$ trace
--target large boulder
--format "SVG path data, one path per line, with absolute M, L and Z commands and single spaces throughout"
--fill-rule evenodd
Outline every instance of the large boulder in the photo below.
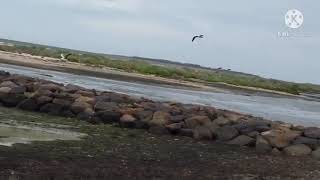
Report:
M 44 84 L 40 85 L 38 90 L 48 90 L 52 92 L 57 92 L 62 90 L 62 86 L 57 84 L 51 83 L 47 83 L 49 84 Z
M 319 146 L 320 148 L 320 140 L 312 138 L 305 137 L 301 136 L 300 136 L 294 140 L 293 143 L 294 144 L 303 144 L 307 145 L 313 149 L 315 149 Z
M 210 123 L 211 121 L 209 117 L 207 116 L 192 116 L 192 117 L 185 119 L 185 123 L 188 128 L 193 129 L 197 127 L 198 126 L 204 125 Z
M 110 100 L 111 102 L 122 103 L 132 103 L 133 101 L 132 97 L 131 99 L 130 96 L 122 94 L 115 93 L 111 92 L 109 95 Z
M 0 86 L 1 87 L 6 87 L 13 88 L 18 87 L 18 85 L 11 81 L 5 81 L 1 83 Z
M 65 108 L 70 107 L 72 103 L 73 102 L 67 99 L 55 98 L 54 100 L 53 98 L 53 103 L 56 104 L 60 105 Z
M 273 147 L 282 148 L 283 148 L 289 145 L 291 141 L 292 141 L 303 133 L 299 132 L 301 131 L 294 131 L 287 128 L 282 128 L 284 129 L 273 129 L 269 131 L 264 132 L 261 134 Z
M 81 120 L 85 120 L 89 121 L 93 118 L 94 114 L 94 110 L 93 112 L 92 108 L 88 108 L 83 111 L 77 114 L 77 118 Z
M 179 123 L 184 121 L 185 117 L 184 115 L 175 115 L 171 117 L 171 122 L 175 123 Z
M 304 135 L 307 137 L 320 139 L 320 128 L 314 127 L 309 127 L 311 128 L 306 128 L 304 131 Z
M 221 126 L 230 125 L 231 124 L 231 120 L 228 119 L 224 117 L 219 117 L 213 121 L 215 122 L 215 123 Z
M 257 136 L 256 139 L 256 145 L 255 145 L 257 152 L 262 153 L 267 153 L 271 151 L 272 150 L 272 146 L 270 145 L 268 141 L 261 136 Z
M 68 84 L 64 87 L 64 91 L 70 93 L 74 93 L 83 88 L 81 87 L 76 85 Z
M 47 89 L 39 89 L 35 91 L 33 95 L 33 97 L 37 98 L 38 97 L 44 96 L 51 97 L 53 96 L 53 92 Z
M 95 96 L 95 92 L 87 90 L 79 90 L 75 93 L 86 97 L 94 97 Z
M 242 114 L 231 111 L 225 110 L 217 110 L 217 114 L 218 113 L 220 117 L 223 117 L 231 121 L 232 122 L 239 122 L 237 121 L 245 116 Z
M 100 111 L 95 113 L 96 115 L 97 116 L 98 116 L 103 123 L 110 123 L 119 122 L 121 117 L 121 113 L 114 111 L 110 111 L 106 110 L 108 111 Z
M 94 99 L 92 97 L 80 96 L 74 100 L 76 101 L 74 102 L 84 102 L 89 104 L 93 106 L 94 104 Z
M 18 86 L 16 87 L 12 87 L 10 93 L 15 94 L 22 94 L 26 92 L 26 87 L 22 86 Z
M 151 121 L 154 113 L 152 111 L 148 110 L 144 110 L 142 111 L 138 111 L 135 115 L 140 121 L 147 122 Z
M 209 122 L 211 123 L 207 123 L 203 126 L 206 126 L 210 131 L 213 136 L 213 139 L 216 135 L 216 131 L 221 127 L 214 122 Z
M 166 127 L 169 131 L 170 132 L 173 134 L 176 134 L 180 132 L 180 130 L 186 125 L 182 122 L 178 123 L 174 123 L 167 125 L 166 126 Z
M 0 100 L 4 106 L 10 107 L 14 107 L 16 106 L 25 99 L 26 99 L 26 96 L 23 94 L 10 94 L 12 93 L 6 94 L 0 93 Z
M 94 107 L 94 110 L 98 112 L 99 111 L 115 111 L 119 109 L 118 104 L 114 102 L 106 102 L 100 101 L 96 103 Z
M 249 146 L 254 144 L 255 143 L 255 139 L 252 138 L 248 136 L 244 135 L 241 135 L 228 142 L 227 143 L 227 144 L 236 145 L 244 146 L 249 145 Z
M 0 94 L 1 94 L 5 95 L 10 93 L 12 89 L 13 88 L 7 87 L 0 87 Z
M 135 127 L 137 119 L 131 115 L 130 114 L 127 114 L 123 115 L 120 119 L 120 125 L 123 127 L 131 128 Z
M 52 97 L 45 96 L 41 96 L 37 98 L 36 99 L 37 104 L 41 106 L 48 103 L 51 103 L 53 99 Z
M 166 112 L 160 111 L 158 111 L 153 114 L 153 117 L 151 121 L 149 121 L 149 125 L 152 126 L 165 126 L 169 124 L 170 122 L 170 114 Z
M 242 134 L 247 135 L 255 131 L 258 132 L 262 132 L 270 130 L 270 129 L 269 125 L 265 122 L 261 121 L 244 121 L 246 122 L 241 122 L 235 125 L 232 125 Z
M 304 156 L 308 155 L 312 152 L 311 148 L 303 144 L 295 144 L 297 145 L 292 145 L 287 147 L 283 150 L 285 154 L 292 156 Z
M 87 109 L 91 109 L 92 108 L 91 105 L 85 102 L 74 102 L 71 106 L 70 108 L 73 113 L 77 114 L 82 112 Z
M 40 112 L 47 113 L 53 115 L 61 115 L 61 114 L 63 110 L 63 106 L 62 106 L 58 104 L 50 103 L 48 103 L 46 104 L 41 107 L 40 108 Z
M 17 105 L 18 108 L 25 110 L 34 111 L 38 110 L 38 108 L 39 108 L 37 103 L 36 100 L 32 99 L 26 99 L 24 100 Z
M 194 134 L 193 134 L 195 139 L 199 140 L 206 139 L 204 140 L 208 140 L 212 139 L 212 134 L 209 128 L 205 126 L 197 126 L 194 130 Z
M 218 140 L 223 141 L 227 141 L 232 139 L 239 135 L 239 134 L 238 130 L 233 127 L 229 126 L 225 126 L 223 127 L 222 127 L 216 130 L 215 133 Z
M 316 159 L 320 159 L 320 148 L 316 149 L 316 150 L 312 152 L 312 157 Z

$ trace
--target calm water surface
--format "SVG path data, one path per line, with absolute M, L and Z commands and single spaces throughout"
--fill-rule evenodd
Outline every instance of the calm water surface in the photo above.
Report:
M 135 96 L 150 98 L 154 100 L 167 101 L 175 101 L 184 103 L 188 103 L 208 105 L 223 109 L 233 110 L 273 120 L 278 120 L 308 126 L 320 126 L 320 102 L 309 101 L 300 99 L 274 98 L 275 97 L 247 96 L 221 93 L 187 90 L 165 87 L 127 82 L 91 77 L 53 71 L 30 68 L 19 66 L 0 64 L 0 70 L 4 70 L 11 73 L 44 79 L 67 84 L 73 84 L 88 88 L 100 90 L 111 91 L 122 93 Z M 45 76 L 44 74 L 51 75 L 52 77 Z

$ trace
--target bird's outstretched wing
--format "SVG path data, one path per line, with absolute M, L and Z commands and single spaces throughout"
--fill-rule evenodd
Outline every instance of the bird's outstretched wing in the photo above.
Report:
M 199 36 L 195 36 L 192 38 L 192 42 L 194 42 L 194 40 Z

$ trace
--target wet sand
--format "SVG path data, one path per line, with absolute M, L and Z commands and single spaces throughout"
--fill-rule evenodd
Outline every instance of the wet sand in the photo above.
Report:
M 151 135 L 141 130 L 122 129 L 108 125 L 102 126 L 91 125 L 84 122 L 80 123 L 76 120 L 49 116 L 43 114 L 19 111 L 5 108 L 0 108 L 1 113 L 0 120 L 13 119 L 19 121 L 27 121 L 41 123 L 54 123 L 64 125 L 79 126 L 78 132 L 89 134 L 82 141 L 62 141 L 40 142 L 29 144 L 17 144 L 12 147 L 0 146 L 0 179 L 74 179 L 107 179 L 168 180 L 172 179 L 195 180 L 261 180 L 298 179 L 315 180 L 320 179 L 320 162 L 310 157 L 290 157 L 286 156 L 258 154 L 253 149 L 228 145 L 207 141 L 197 142 L 190 138 L 182 137 Z

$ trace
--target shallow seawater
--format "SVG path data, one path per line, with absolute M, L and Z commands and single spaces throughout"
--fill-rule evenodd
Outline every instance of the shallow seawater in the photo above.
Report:
M 72 74 L 53 71 L 43 70 L 12 65 L 0 64 L 0 70 L 4 70 L 12 73 L 59 82 L 67 84 L 69 83 L 92 89 L 107 91 L 113 91 L 139 97 L 144 97 L 161 101 L 174 101 L 184 103 L 199 104 L 211 106 L 222 109 L 232 110 L 272 120 L 277 120 L 304 126 L 316 126 L 320 127 L 320 102 L 310 101 L 299 99 L 277 98 L 273 97 L 249 96 L 225 93 L 218 93 L 202 91 L 197 91 L 180 89 L 165 87 L 143 84 L 119 81 Z M 40 75 L 42 74 L 46 74 L 48 76 Z
M 11 125 L 0 123 L 0 145 L 5 146 L 11 146 L 18 143 L 27 144 L 31 143 L 34 141 L 44 141 L 65 140 L 70 140 L 74 141 L 77 140 L 81 140 L 82 137 L 86 136 L 85 134 L 72 131 L 53 128 L 49 128 L 39 127 L 31 125 L 16 125 L 18 124 Z

